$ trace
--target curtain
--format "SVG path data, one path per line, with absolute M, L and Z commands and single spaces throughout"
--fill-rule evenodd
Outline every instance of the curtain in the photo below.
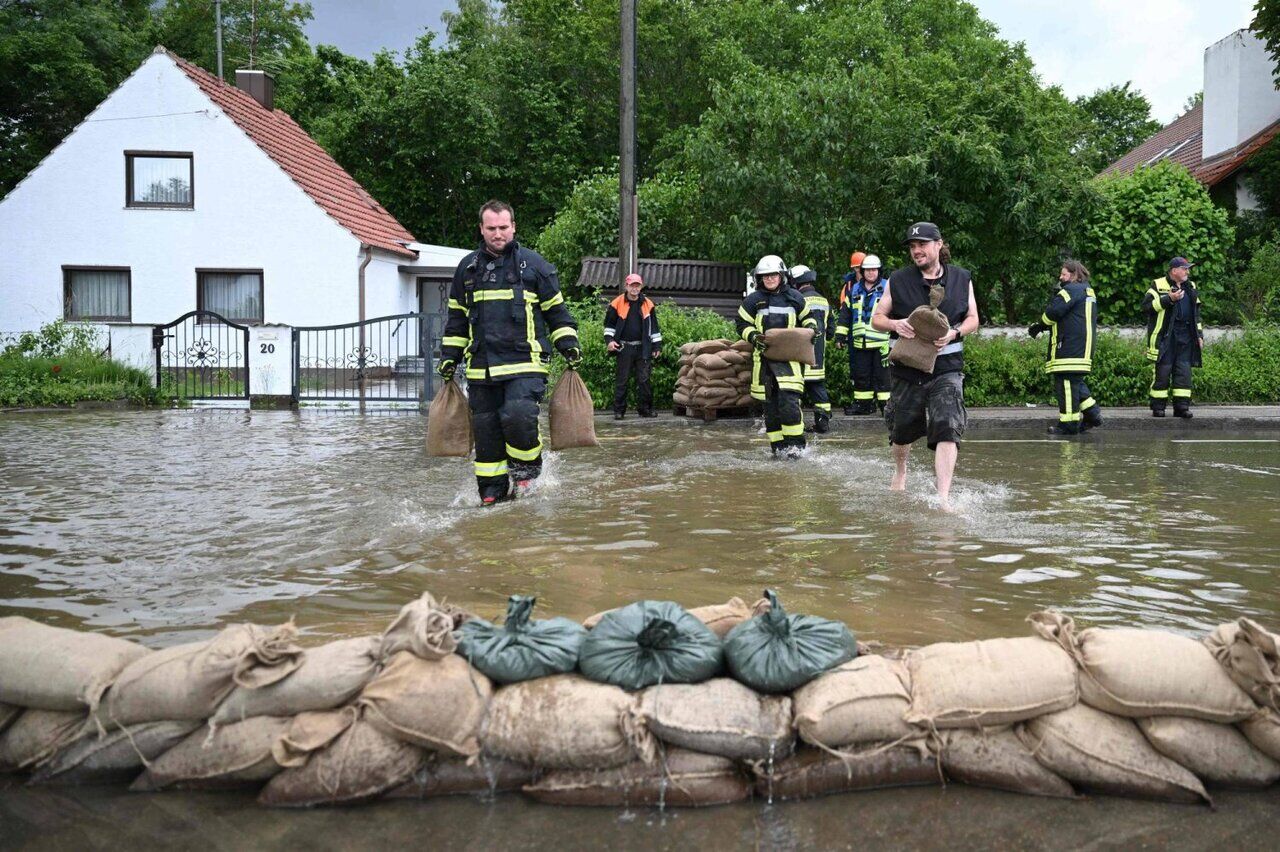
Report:
M 129 276 L 126 270 L 69 270 L 69 301 L 67 319 L 106 318 L 129 320 Z
M 188 158 L 133 156 L 133 172 L 132 201 L 160 204 L 192 205 L 191 176 L 192 161 Z
M 261 300 L 262 277 L 260 273 L 217 273 L 207 272 L 199 274 L 202 293 L 201 305 L 204 310 L 213 312 L 233 321 L 248 321 L 261 322 L 263 316 Z

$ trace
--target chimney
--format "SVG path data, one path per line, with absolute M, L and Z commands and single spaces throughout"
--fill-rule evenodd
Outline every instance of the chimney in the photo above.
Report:
M 1262 41 L 1250 30 L 1239 30 L 1207 48 L 1204 55 L 1204 94 L 1202 118 L 1202 156 L 1205 160 L 1234 149 L 1280 118 L 1280 93 L 1272 79 L 1272 62 Z
M 236 74 L 236 87 L 251 95 L 260 104 L 269 111 L 274 109 L 274 79 L 264 71 L 237 69 Z

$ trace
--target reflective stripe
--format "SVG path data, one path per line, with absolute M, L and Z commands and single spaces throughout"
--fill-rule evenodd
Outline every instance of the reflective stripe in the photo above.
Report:
M 515 292 L 511 289 L 500 289 L 498 290 L 474 290 L 472 294 L 473 301 L 483 301 L 512 300 Z
M 876 391 L 876 399 L 879 401 L 888 401 L 891 395 L 889 391 Z
M 794 437 L 795 436 L 803 435 L 804 431 L 803 423 L 798 423 L 794 424 L 782 424 L 781 431 L 784 436 Z
M 506 460 L 496 462 L 474 462 L 475 475 L 478 477 L 489 477 L 505 475 L 508 473 L 508 464 Z
M 564 300 L 562 293 L 558 293 L 549 300 L 541 303 L 541 309 L 545 311 L 558 305 L 563 304 Z
M 787 378 L 778 378 L 777 382 L 780 389 L 791 391 L 799 393 L 803 393 L 803 379 L 798 377 L 789 377 Z
M 954 342 L 945 346 L 937 353 L 939 356 L 952 354 L 963 351 L 963 342 Z
M 553 343 L 565 337 L 572 336 L 576 337 L 576 330 L 569 326 L 564 326 L 551 332 L 550 339 Z
M 782 440 L 784 436 L 782 431 L 775 431 L 771 432 L 766 432 L 769 441 L 773 444 Z
M 1096 296 L 1092 288 L 1086 287 L 1085 314 L 1085 327 L 1086 337 L 1084 353 L 1084 359 L 1091 359 L 1093 344 L 1093 313 L 1096 307 Z
M 548 368 L 539 362 L 522 362 L 513 364 L 501 365 L 488 368 L 473 368 L 469 366 L 466 372 L 467 379 L 484 379 L 489 376 L 496 377 L 514 375 L 525 373 L 536 373 L 545 374 L 549 372 Z
M 1063 397 L 1065 409 L 1064 418 L 1069 420 L 1073 410 L 1073 394 L 1070 379 L 1063 379 Z
M 540 442 L 535 447 L 529 450 L 522 450 L 507 444 L 505 448 L 507 455 L 511 458 L 522 461 L 536 461 L 539 457 L 543 448 Z
M 1154 399 L 1169 399 L 1169 393 L 1168 389 L 1158 389 L 1152 388 L 1149 393 L 1150 397 Z
M 605 337 L 613 337 L 616 333 L 616 329 L 608 327 L 607 326 L 604 330 Z
M 651 342 L 656 343 L 661 342 L 663 338 L 662 337 L 661 333 L 655 333 L 651 335 L 650 340 Z
M 793 306 L 773 306 L 769 305 L 764 307 L 761 311 L 762 313 L 771 314 L 790 315 L 788 316 L 794 317 L 796 312 Z
M 459 310 L 465 315 L 469 314 L 469 309 L 460 302 L 451 298 L 448 301 L 448 308 L 452 310 Z
M 815 403 L 814 406 L 815 410 L 821 411 L 830 412 L 832 407 L 830 403 Z
M 849 328 L 841 325 L 837 325 L 835 329 L 835 334 L 838 336 L 844 336 L 849 334 Z
M 745 322 L 753 324 L 755 323 L 755 317 L 748 312 L 743 306 L 739 306 L 739 315 Z
M 1095 399 L 1091 396 L 1081 402 L 1079 407 L 1081 412 L 1088 410 L 1097 404 Z
M 889 341 L 888 333 L 873 333 L 875 332 L 853 338 L 853 348 L 858 349 L 875 349 L 880 348 Z
M 864 400 L 870 400 L 874 398 L 874 391 L 854 391 L 854 399 L 859 401 Z
M 533 303 L 526 298 L 525 308 L 526 316 L 526 339 L 530 349 L 532 358 L 537 359 L 541 354 L 543 350 L 541 345 L 537 337 L 533 308 Z M 530 295 L 526 291 L 526 296 Z
M 807 366 L 804 367 L 804 379 L 806 382 L 813 381 L 821 381 L 825 380 L 825 369 L 818 369 Z
M 1175 398 L 1191 398 L 1191 389 L 1187 388 L 1174 388 L 1171 395 Z
M 1082 420 L 1083 416 L 1080 412 L 1060 414 L 1059 420 L 1064 423 L 1077 422 Z
M 442 346 L 448 346 L 465 347 L 469 344 L 470 339 L 465 337 L 451 336 L 442 337 Z

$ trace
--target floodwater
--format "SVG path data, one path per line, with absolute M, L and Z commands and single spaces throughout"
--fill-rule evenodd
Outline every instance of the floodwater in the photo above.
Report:
M 536 495 L 492 509 L 479 510 L 468 460 L 426 458 L 421 415 L 197 410 L 28 414 L 0 417 L 0 613 L 131 637 L 155 646 L 198 639 L 233 621 L 275 623 L 294 617 L 309 641 L 381 631 L 401 605 L 426 590 L 492 618 L 513 592 L 539 595 L 539 614 L 577 617 L 647 596 L 696 606 L 776 588 L 788 609 L 843 619 L 861 639 L 902 645 L 1027 633 L 1027 614 L 1054 606 L 1089 624 L 1153 625 L 1194 635 L 1244 614 L 1280 626 L 1280 588 L 1273 576 L 1280 544 L 1280 434 L 1187 432 L 1187 438 L 1104 432 L 1078 442 L 1042 441 L 1031 432 L 977 432 L 963 445 L 951 516 L 937 512 L 928 452 L 916 450 L 907 495 L 887 492 L 890 464 L 881 432 L 836 432 L 792 464 L 770 461 L 757 422 L 599 421 L 600 448 L 551 454 Z M 1188 849 L 1275 842 L 1280 792 L 1220 795 L 1218 811 L 1108 799 L 1049 801 L 963 788 L 883 791 L 782 805 L 751 804 L 694 813 L 556 809 L 519 800 L 394 803 L 300 814 L 261 811 L 239 794 L 130 795 L 121 789 L 30 790 L 0 780 L 0 847 L 80 848 L 124 845 L 347 848 L 439 839 L 448 847 L 650 848 L 755 846 L 789 848 L 1169 846 Z

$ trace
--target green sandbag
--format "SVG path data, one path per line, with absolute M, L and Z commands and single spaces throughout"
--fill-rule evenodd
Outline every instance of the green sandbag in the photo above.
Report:
M 802 686 L 819 675 L 857 656 L 856 638 L 843 623 L 810 615 L 786 615 L 773 590 L 765 589 L 764 594 L 770 605 L 769 610 L 734 627 L 726 636 L 724 642 L 725 657 L 732 677 L 761 693 L 789 692 Z
M 481 619 L 474 619 L 463 624 L 459 631 L 457 650 L 475 668 L 499 684 L 509 684 L 573 671 L 578 663 L 579 652 L 586 630 L 577 623 L 561 617 L 531 621 L 530 616 L 537 597 L 514 595 L 509 598 L 506 620 L 501 627 Z
M 674 602 L 658 601 L 640 601 L 605 614 L 583 641 L 579 661 L 579 669 L 588 679 L 635 690 L 660 683 L 699 683 L 716 675 L 722 670 L 723 654 L 721 639 L 703 623 Z

